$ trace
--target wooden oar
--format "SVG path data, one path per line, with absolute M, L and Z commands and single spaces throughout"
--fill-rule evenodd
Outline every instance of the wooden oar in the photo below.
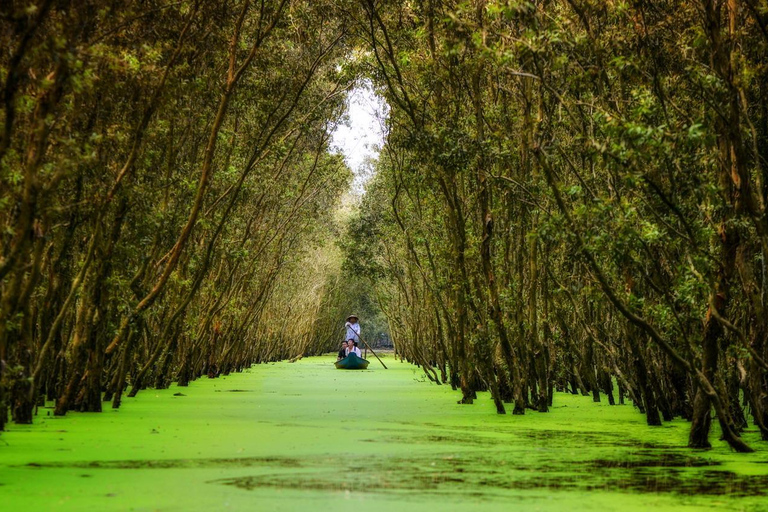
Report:
M 360 341 L 361 341 L 365 344 L 366 348 L 370 349 L 372 353 L 382 365 L 384 369 L 388 369 L 387 367 L 379 357 L 368 343 L 360 336 L 359 332 L 356 332 L 356 335 Z M 344 330 L 346 331 L 346 326 L 344 326 Z

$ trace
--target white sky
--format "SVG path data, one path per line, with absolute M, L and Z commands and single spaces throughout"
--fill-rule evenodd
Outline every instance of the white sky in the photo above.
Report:
M 347 100 L 347 110 L 345 118 L 332 130 L 331 151 L 343 154 L 346 162 L 355 175 L 351 188 L 352 194 L 358 196 L 364 194 L 366 182 L 373 176 L 375 162 L 382 147 L 385 139 L 385 124 L 388 111 L 388 106 L 383 98 L 375 92 L 370 81 L 364 80 L 349 93 Z

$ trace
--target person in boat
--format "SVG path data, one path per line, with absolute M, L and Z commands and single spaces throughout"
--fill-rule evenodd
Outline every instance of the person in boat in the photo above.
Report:
M 347 355 L 347 342 L 342 340 L 341 344 L 340 349 L 337 355 L 337 361 L 344 359 Z
M 347 357 L 350 353 L 355 353 L 358 357 L 362 358 L 362 355 L 357 343 L 355 340 L 350 338 L 347 342 L 347 346 L 346 353 Z
M 351 339 L 356 342 L 356 344 L 360 342 L 360 325 L 358 322 L 358 317 L 354 314 L 347 317 L 345 325 L 346 329 L 346 333 L 345 340 L 349 340 Z

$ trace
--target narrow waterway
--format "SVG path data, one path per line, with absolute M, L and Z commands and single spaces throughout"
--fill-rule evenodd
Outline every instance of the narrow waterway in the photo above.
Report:
M 684 449 L 688 426 L 682 420 L 651 429 L 630 405 L 593 404 L 591 398 L 557 393 L 551 413 L 497 416 L 487 394 L 482 394 L 475 405 L 457 405 L 458 395 L 447 387 L 426 383 L 418 368 L 386 358 L 390 370 L 384 370 L 373 360 L 369 371 L 336 371 L 331 356 L 254 367 L 248 371 L 213 380 L 201 379 L 186 387 L 144 391 L 117 411 L 54 417 L 50 408 L 40 408 L 35 426 L 13 426 L 0 436 L 0 510 L 127 510 L 168 511 L 221 510 L 391 511 L 422 510 L 622 510 L 768 510 L 768 464 L 765 453 L 742 455 L 731 453 L 723 442 L 707 453 Z M 757 432 L 747 432 L 744 437 L 757 443 Z

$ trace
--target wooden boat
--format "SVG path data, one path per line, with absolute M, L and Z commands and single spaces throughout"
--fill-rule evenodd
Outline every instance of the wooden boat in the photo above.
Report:
M 337 369 L 356 370 L 367 369 L 370 361 L 358 357 L 355 353 L 351 353 L 346 357 L 336 362 L 335 365 Z

